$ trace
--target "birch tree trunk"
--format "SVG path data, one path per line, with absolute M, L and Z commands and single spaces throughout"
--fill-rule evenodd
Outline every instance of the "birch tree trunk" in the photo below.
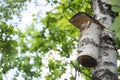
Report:
M 117 71 L 117 58 L 116 53 L 115 44 L 114 40 L 112 36 L 112 32 L 107 29 L 113 22 L 116 15 L 116 13 L 112 12 L 111 9 L 110 1 L 108 0 L 92 0 L 92 4 L 94 12 L 95 18 L 105 27 L 106 27 L 102 32 L 101 36 L 101 40 L 100 51 L 97 63 L 98 64 L 94 69 L 92 76 L 92 80 L 118 80 Z

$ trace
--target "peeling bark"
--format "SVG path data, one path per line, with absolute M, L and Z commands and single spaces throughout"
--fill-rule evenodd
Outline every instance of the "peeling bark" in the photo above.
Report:
M 106 27 L 107 28 L 103 30 L 101 36 L 100 51 L 97 63 L 99 64 L 94 68 L 94 69 L 92 77 L 92 80 L 118 80 L 117 71 L 117 57 L 116 53 L 115 44 L 114 40 L 112 36 L 112 32 L 107 29 L 112 24 L 114 20 L 115 16 L 117 16 L 117 13 L 112 12 L 111 10 L 111 6 L 109 0 L 92 0 L 92 4 L 94 12 L 95 17 L 100 23 Z

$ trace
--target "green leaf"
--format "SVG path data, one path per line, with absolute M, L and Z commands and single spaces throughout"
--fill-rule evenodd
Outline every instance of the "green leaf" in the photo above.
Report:
M 112 10 L 115 12 L 120 12 L 120 0 L 110 0 L 110 1 L 112 5 Z
M 112 5 L 116 5 L 117 6 L 118 5 L 119 7 L 120 3 L 120 0 L 110 0 L 110 1 Z
M 112 11 L 116 12 L 120 12 L 120 6 L 113 6 L 112 9 Z
M 50 70 L 54 70 L 55 66 L 55 65 L 53 61 L 53 60 L 50 59 L 49 61 L 49 65 L 48 65 L 50 69 Z
M 120 31 L 119 24 L 120 26 L 119 20 L 120 22 L 120 16 L 119 16 L 117 17 L 116 17 L 114 22 L 110 28 L 112 30 L 116 31 L 116 32 Z
M 70 80 L 76 80 L 76 79 L 73 75 L 72 77 L 71 75 Z

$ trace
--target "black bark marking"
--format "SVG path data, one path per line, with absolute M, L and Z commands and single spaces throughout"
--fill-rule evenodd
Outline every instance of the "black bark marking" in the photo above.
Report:
M 113 19 L 117 16 L 118 16 L 118 13 L 113 12 L 111 9 L 111 5 L 107 3 L 100 1 L 102 0 L 97 0 L 98 5 L 101 13 L 106 15 L 106 14 L 111 16 Z M 104 17 L 103 19 L 105 19 Z
M 103 78 L 107 78 L 105 79 L 108 80 L 117 80 L 116 75 L 115 77 L 114 72 L 113 74 L 110 70 L 106 69 L 105 68 L 104 73 L 99 77 Z M 106 76 L 107 76 L 108 77 L 106 77 Z
M 86 45 L 91 44 L 96 47 L 99 47 L 99 45 L 95 43 L 96 42 L 92 39 L 86 38 L 82 40 L 81 41 L 81 46 L 82 46 Z
M 102 42 L 103 41 L 106 43 L 110 45 L 115 45 L 115 41 L 107 35 L 104 36 L 100 38 L 102 38 Z
M 116 66 L 113 62 L 109 62 L 105 61 L 104 64 L 104 65 L 109 66 Z
M 78 53 L 84 52 L 82 50 L 78 50 Z
M 100 53 L 98 56 L 98 59 L 101 59 L 102 55 Z
M 107 20 L 107 18 L 105 17 L 101 18 L 104 20 Z
M 106 46 L 104 45 L 102 46 L 101 44 L 101 46 L 104 51 L 111 50 L 115 50 L 115 47 L 107 45 Z
M 103 35 L 105 36 L 101 37 L 101 48 L 103 48 L 105 50 L 112 49 L 110 50 L 115 50 L 116 49 L 115 46 L 115 40 L 114 40 L 110 37 L 108 36 L 110 35 Z
M 102 52 L 103 56 L 107 56 L 110 55 L 106 52 Z
M 102 79 L 107 80 L 117 80 L 117 76 L 109 70 L 107 69 L 100 69 L 96 71 L 95 71 L 93 75 L 92 80 L 104 80 Z

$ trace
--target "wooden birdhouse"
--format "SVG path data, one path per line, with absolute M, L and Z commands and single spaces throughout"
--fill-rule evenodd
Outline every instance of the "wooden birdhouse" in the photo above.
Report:
M 95 67 L 97 65 L 97 61 L 99 53 L 99 51 L 100 45 L 99 47 L 100 42 L 100 38 L 101 30 L 105 27 L 103 26 L 96 20 L 90 16 L 86 13 L 82 12 L 79 12 L 79 13 L 72 17 L 70 20 L 71 23 L 80 29 L 81 34 L 80 37 L 80 41 L 79 45 L 80 45 L 78 49 L 78 57 L 77 59 L 79 63 L 83 66 L 88 67 Z

